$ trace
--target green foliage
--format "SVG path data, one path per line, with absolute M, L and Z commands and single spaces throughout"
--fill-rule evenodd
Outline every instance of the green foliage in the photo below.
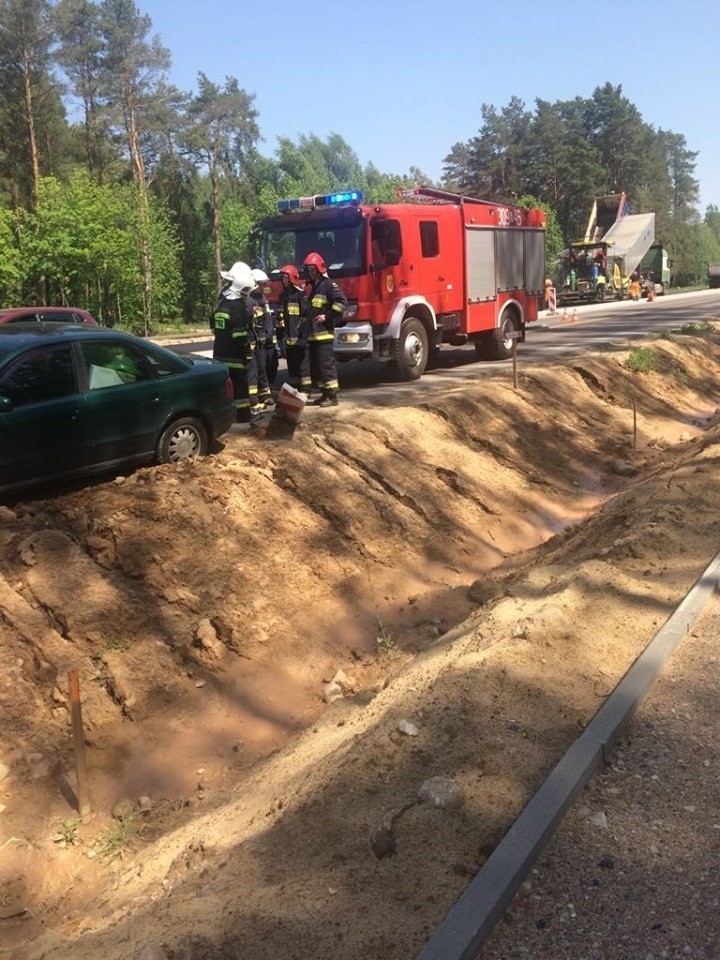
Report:
M 123 860 L 126 852 L 137 839 L 141 837 L 145 824 L 141 811 L 135 811 L 123 817 L 115 817 L 112 822 L 100 835 L 93 845 L 95 850 L 99 856 L 110 861 L 117 859 Z
M 392 636 L 379 616 L 377 617 L 378 633 L 375 639 L 375 645 L 376 653 L 380 655 L 390 654 L 395 648 L 395 642 Z
M 628 370 L 638 373 L 646 373 L 656 369 L 658 361 L 657 355 L 652 349 L 643 347 L 631 350 L 629 355 L 625 361 L 624 365 Z
M 693 322 L 682 325 L 679 329 L 679 333 L 685 335 L 693 335 L 711 333 L 715 331 L 715 328 L 713 324 L 707 321 L 700 322 Z
M 62 820 L 59 825 L 57 832 L 52 836 L 52 841 L 62 848 L 76 845 L 79 841 L 77 834 L 78 829 L 81 824 L 81 820 L 75 817 L 71 817 Z
M 17 217 L 18 263 L 22 271 L 19 283 L 21 299 L 32 298 L 43 277 L 47 301 L 89 308 L 99 320 L 110 325 L 122 323 L 136 329 L 142 317 L 141 278 L 138 238 L 141 230 L 135 187 L 128 184 L 102 186 L 93 182 L 87 173 L 77 170 L 64 185 L 53 178 L 44 178 L 40 184 L 40 214 L 25 212 Z M 149 213 L 149 241 L 154 263 L 154 290 L 156 307 L 169 317 L 178 316 L 182 281 L 179 266 L 179 244 L 166 211 L 156 202 L 151 202 Z
M 0 297 L 3 302 L 11 302 L 18 299 L 23 273 L 21 252 L 16 242 L 15 234 L 16 218 L 12 212 L 0 206 Z
M 104 646 L 103 652 L 125 652 L 130 649 L 130 643 L 126 638 L 114 635 L 108 638 Z

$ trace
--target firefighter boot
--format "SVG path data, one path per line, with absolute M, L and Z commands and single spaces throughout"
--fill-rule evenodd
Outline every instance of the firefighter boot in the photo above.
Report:
M 318 406 L 323 408 L 337 406 L 338 404 L 338 399 L 337 390 L 326 390 L 320 401 Z

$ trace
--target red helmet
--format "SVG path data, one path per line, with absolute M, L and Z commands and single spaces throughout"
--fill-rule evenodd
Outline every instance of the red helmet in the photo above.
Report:
M 327 274 L 327 269 L 324 260 L 321 255 L 315 252 L 311 252 L 306 257 L 303 263 L 303 266 L 315 266 L 321 274 Z
M 279 272 L 286 275 L 291 284 L 296 285 L 301 285 L 302 282 L 297 267 L 293 264 L 287 264 L 279 268 Z

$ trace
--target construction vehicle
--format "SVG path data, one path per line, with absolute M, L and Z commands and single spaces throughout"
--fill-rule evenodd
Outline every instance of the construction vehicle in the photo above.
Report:
M 708 286 L 711 288 L 716 288 L 720 287 L 720 263 L 708 263 Z
M 545 260 L 545 215 L 542 210 L 478 200 L 423 185 L 400 193 L 397 203 L 365 204 L 359 190 L 278 201 L 278 215 L 262 220 L 256 232 L 263 267 L 273 281 L 273 272 L 287 262 L 300 266 L 309 252 L 318 252 L 327 263 L 329 276 L 341 286 L 350 305 L 335 331 L 335 350 L 338 361 L 373 358 L 391 360 L 401 380 L 418 379 L 445 342 L 454 345 L 473 344 L 479 358 L 501 360 L 512 356 L 515 341 L 524 340 L 526 323 L 536 321 L 544 290 Z M 265 293 L 272 304 L 279 294 L 279 282 L 270 283 Z
M 557 302 L 563 306 L 599 302 L 610 299 L 623 299 L 627 294 L 631 275 L 636 271 L 655 238 L 655 213 L 630 215 L 625 193 L 600 196 L 594 201 L 584 238 L 573 243 L 563 252 L 559 277 L 555 280 L 558 291 Z
M 669 259 L 667 251 L 661 243 L 653 243 L 642 259 L 638 267 L 643 295 L 647 297 L 651 289 L 655 296 L 664 296 L 671 282 L 671 271 L 673 267 L 673 261 Z

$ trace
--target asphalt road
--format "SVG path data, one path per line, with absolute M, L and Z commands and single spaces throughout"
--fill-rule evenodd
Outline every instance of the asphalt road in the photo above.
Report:
M 684 325 L 720 317 L 720 289 L 659 297 L 653 303 L 626 301 L 577 308 L 575 322 L 563 320 L 560 313 L 554 317 L 543 314 L 538 322 L 528 325 L 526 341 L 518 346 L 517 360 L 519 371 L 525 361 L 536 363 L 566 357 L 590 349 L 610 349 L 628 339 L 633 339 L 666 329 L 678 329 Z M 474 346 L 461 347 L 443 346 L 438 360 L 417 382 L 407 383 L 395 380 L 387 363 L 376 361 L 353 361 L 339 364 L 339 379 L 343 399 L 359 406 L 412 401 L 418 395 L 440 389 L 446 384 L 472 380 L 511 367 L 511 361 L 481 362 L 476 359 Z M 175 343 L 172 348 L 178 352 L 212 354 L 212 339 Z M 277 386 L 285 379 L 285 365 L 283 360 L 278 377 Z

